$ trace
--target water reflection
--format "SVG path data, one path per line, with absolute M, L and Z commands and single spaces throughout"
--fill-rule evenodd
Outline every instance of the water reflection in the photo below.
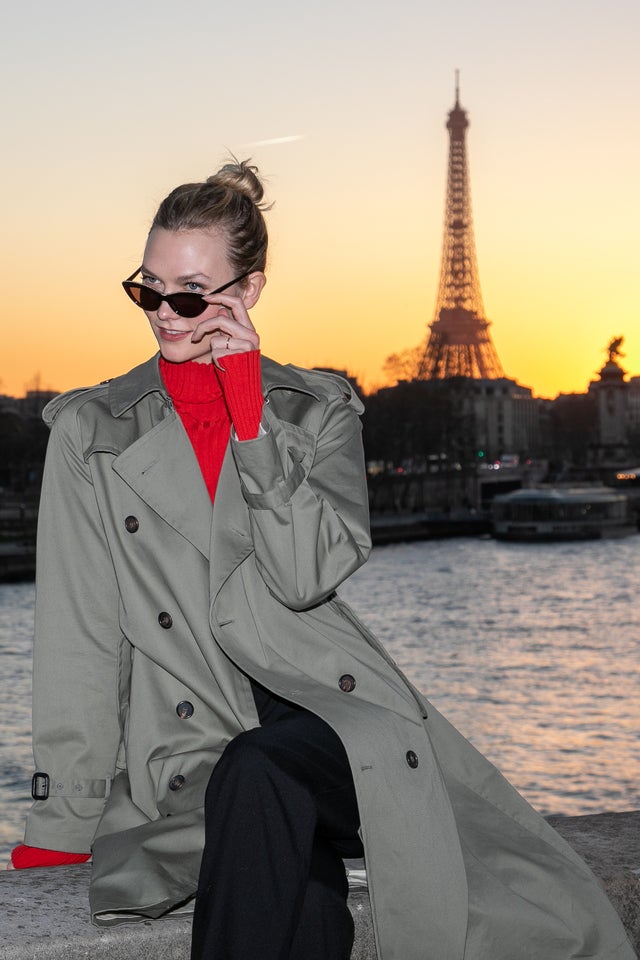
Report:
M 640 537 L 625 540 L 570 544 L 508 544 L 485 540 L 444 541 L 378 548 L 369 563 L 342 591 L 389 647 L 395 659 L 435 704 L 542 812 L 571 814 L 639 808 L 638 703 L 640 672 L 637 653 L 640 630 L 633 605 Z
M 377 633 L 412 680 L 481 751 L 491 758 L 528 799 L 544 813 L 576 814 L 640 808 L 640 765 L 638 707 L 640 697 L 639 628 L 635 605 L 640 536 L 623 540 L 569 544 L 510 544 L 480 539 L 437 541 L 379 548 L 340 593 Z M 0 715 L 0 857 L 20 838 L 32 771 L 30 744 L 30 659 L 33 622 L 33 584 L 0 585 L 0 669 L 4 709 Z

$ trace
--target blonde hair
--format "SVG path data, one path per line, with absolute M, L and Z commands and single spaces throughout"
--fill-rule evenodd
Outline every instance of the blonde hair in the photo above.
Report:
M 238 274 L 265 270 L 268 236 L 263 211 L 271 207 L 263 202 L 264 190 L 256 167 L 250 164 L 249 160 L 239 161 L 233 156 L 218 172 L 199 183 L 189 183 L 176 187 L 161 203 L 152 223 L 151 230 L 158 227 L 169 231 L 219 229 L 224 233 L 227 245 L 227 255 L 230 263 Z

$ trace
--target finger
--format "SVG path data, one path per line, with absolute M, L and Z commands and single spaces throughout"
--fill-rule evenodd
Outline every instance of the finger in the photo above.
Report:
M 248 316 L 242 302 L 238 300 L 233 306 L 218 304 L 211 304 L 219 308 L 216 313 L 201 320 L 196 327 L 194 333 L 206 332 L 212 332 L 219 329 L 231 334 L 246 335 L 248 331 L 255 331 L 255 327 Z
M 245 337 L 232 337 L 228 334 L 222 334 L 212 338 L 211 344 L 212 354 L 219 356 L 223 356 L 231 353 L 248 352 L 259 348 L 259 341 L 250 340 Z
M 253 351 L 260 348 L 247 340 L 236 338 L 229 338 L 227 347 L 226 337 L 221 341 L 216 340 L 216 343 L 220 342 L 224 342 L 224 346 L 220 347 L 215 345 L 212 340 L 211 352 L 214 365 L 224 372 L 225 370 L 224 362 L 227 357 Z
M 191 336 L 191 342 L 199 343 L 207 335 L 211 335 L 215 338 L 221 338 L 223 342 L 211 345 L 225 347 L 227 337 L 239 340 L 248 340 L 253 345 L 248 349 L 257 349 L 260 341 L 259 335 L 253 326 L 247 327 L 223 315 L 219 315 L 213 318 L 209 318 L 198 324 Z
M 254 328 L 246 308 L 243 300 L 239 297 L 232 296 L 225 294 L 215 294 L 213 295 L 204 295 L 203 299 L 212 305 L 217 304 L 222 306 L 231 311 L 231 315 L 235 321 L 250 329 Z

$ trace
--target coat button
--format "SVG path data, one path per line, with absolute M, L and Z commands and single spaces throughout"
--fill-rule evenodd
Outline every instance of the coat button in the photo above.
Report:
M 168 612 L 164 611 L 159 614 L 158 619 L 159 624 L 162 628 L 167 629 L 171 628 L 173 621 L 171 616 Z
M 348 693 L 352 692 L 356 685 L 356 681 L 354 677 L 350 674 L 346 674 L 341 676 L 338 683 L 339 687 L 343 692 Z
M 180 719 L 187 719 L 191 718 L 194 712 L 194 707 L 192 703 L 186 700 L 185 700 L 178 703 L 176 709 L 177 714 Z
M 169 789 L 173 791 L 177 791 L 181 789 L 184 785 L 186 781 L 184 776 L 180 775 L 175 775 L 170 778 L 169 783 Z
M 128 533 L 134 533 L 138 531 L 139 527 L 139 521 L 134 515 L 130 515 L 125 518 L 125 527 Z
M 410 768 L 414 769 L 418 767 L 419 761 L 417 754 L 414 751 L 410 750 L 406 752 L 406 760 Z

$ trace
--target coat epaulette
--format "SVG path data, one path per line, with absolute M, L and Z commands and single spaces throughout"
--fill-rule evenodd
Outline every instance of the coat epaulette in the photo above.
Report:
M 47 403 L 42 412 L 42 418 L 47 426 L 51 427 L 54 421 L 62 409 L 72 400 L 80 396 L 85 395 L 87 399 L 105 393 L 106 386 L 109 382 L 107 379 L 99 384 L 87 387 L 75 388 L 60 394 Z

